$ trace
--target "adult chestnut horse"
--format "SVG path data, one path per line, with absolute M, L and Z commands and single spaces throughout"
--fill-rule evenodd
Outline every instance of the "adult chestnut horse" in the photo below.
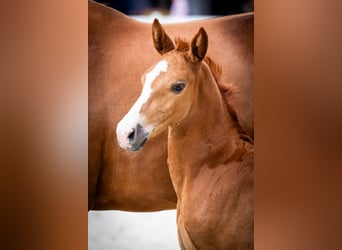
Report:
M 224 100 L 216 80 L 220 72 L 212 61 L 205 58 L 208 46 L 208 37 L 206 32 L 202 27 L 191 41 L 191 50 L 188 43 L 181 40 L 176 40 L 176 49 L 171 42 L 159 39 L 159 34 L 164 31 L 156 19 L 153 24 L 154 44 L 156 48 L 163 47 L 163 59 L 144 74 L 142 78 L 143 88 L 140 96 L 131 109 L 117 125 L 117 139 L 122 148 L 128 150 L 139 150 L 144 144 L 148 138 L 152 138 L 168 129 L 168 160 L 171 179 L 178 197 L 177 210 L 177 223 L 181 249 L 253 249 L 254 220 L 253 215 L 253 201 L 254 144 L 243 133 L 233 110 Z
M 151 25 L 133 20 L 119 12 L 97 3 L 89 1 L 89 32 L 88 36 L 89 46 L 88 57 L 89 69 L 88 73 L 89 117 L 88 149 L 89 153 L 88 182 L 88 208 L 96 210 L 109 209 L 132 211 L 154 211 L 176 208 L 177 197 L 171 182 L 167 166 L 167 133 L 162 134 L 150 140 L 140 152 L 127 152 L 119 148 L 116 142 L 115 127 L 117 123 L 138 97 L 141 90 L 139 82 L 140 77 L 146 69 L 146 65 L 151 65 L 159 60 L 160 55 L 151 47 Z M 226 91 L 227 96 L 231 105 L 236 111 L 243 128 L 253 137 L 253 14 L 249 13 L 187 23 L 164 25 L 171 37 L 180 34 L 185 38 L 190 39 L 194 29 L 203 26 L 211 37 L 211 44 L 208 53 L 215 58 L 222 67 L 222 83 L 228 90 L 230 86 L 236 87 L 236 92 Z M 168 36 L 163 31 L 160 36 L 168 41 Z M 161 53 L 164 48 L 158 48 Z

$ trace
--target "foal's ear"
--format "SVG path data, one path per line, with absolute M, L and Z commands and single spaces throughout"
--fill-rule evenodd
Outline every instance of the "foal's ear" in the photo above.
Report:
M 208 46 L 208 37 L 206 31 L 201 27 L 198 32 L 192 40 L 191 44 L 191 48 L 192 60 L 196 62 L 200 62 L 201 61 L 205 58 Z
M 154 46 L 158 52 L 162 55 L 169 51 L 174 49 L 174 45 L 172 41 L 163 28 L 159 22 L 158 19 L 154 19 L 154 21 L 152 27 L 152 34 Z

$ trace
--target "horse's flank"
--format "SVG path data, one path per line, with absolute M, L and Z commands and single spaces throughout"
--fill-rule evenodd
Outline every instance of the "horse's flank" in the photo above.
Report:
M 89 209 L 116 209 L 132 211 L 154 211 L 166 209 L 172 209 L 176 207 L 177 198 L 171 182 L 166 162 L 167 154 L 166 133 L 148 141 L 140 152 L 128 153 L 118 147 L 115 134 L 115 125 L 134 102 L 139 95 L 141 89 L 140 77 L 146 69 L 146 65 L 151 65 L 161 58 L 151 45 L 151 25 L 135 21 L 119 12 L 94 2 L 89 1 L 89 51 L 88 55 L 89 65 L 89 130 L 88 143 L 89 147 L 88 190 Z M 207 31 L 211 38 L 211 45 L 207 52 L 222 66 L 221 80 L 225 88 L 230 89 L 223 93 L 229 98 L 229 103 L 234 109 L 243 128 L 252 136 L 253 130 L 253 13 L 249 13 L 196 22 L 165 25 L 166 29 L 170 36 L 174 37 L 180 34 L 187 39 L 191 39 L 194 30 L 202 25 Z

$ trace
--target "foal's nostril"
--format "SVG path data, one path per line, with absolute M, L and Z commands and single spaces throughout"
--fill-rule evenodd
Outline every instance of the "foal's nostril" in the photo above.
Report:
M 127 137 L 129 137 L 127 138 L 131 141 L 134 139 L 135 135 L 135 130 L 133 127 L 129 132 Z

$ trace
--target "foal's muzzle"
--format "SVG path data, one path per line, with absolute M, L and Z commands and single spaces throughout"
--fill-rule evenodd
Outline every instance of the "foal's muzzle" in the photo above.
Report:
M 142 126 L 138 123 L 135 127 L 130 128 L 124 132 L 123 132 L 118 129 L 117 130 L 117 137 L 120 147 L 127 150 L 134 151 L 138 151 L 145 143 L 147 139 L 148 135 L 144 130 Z

